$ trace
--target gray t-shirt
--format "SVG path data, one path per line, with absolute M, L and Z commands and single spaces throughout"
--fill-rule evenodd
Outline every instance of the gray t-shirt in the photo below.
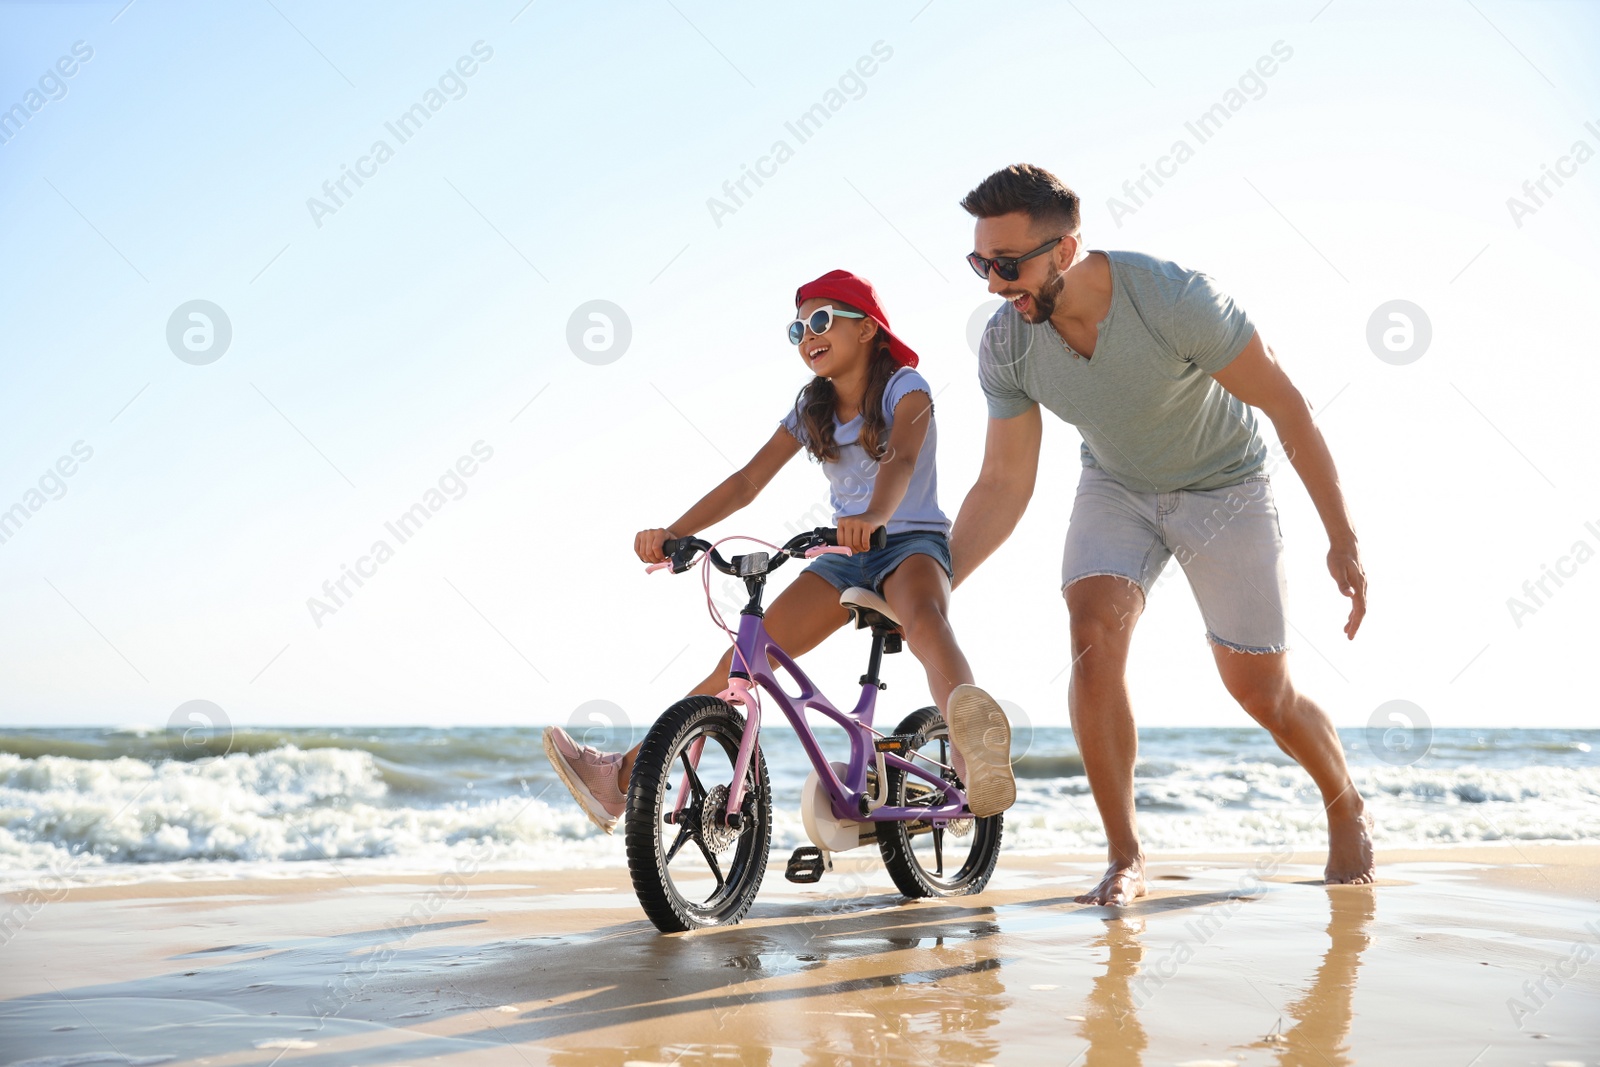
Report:
M 835 419 L 834 439 L 839 448 L 838 460 L 821 464 L 828 479 L 835 524 L 839 518 L 860 514 L 870 506 L 878 465 L 858 441 L 864 419 L 859 415 L 842 424 Z M 918 530 L 948 534 L 951 524 L 937 503 L 936 464 L 937 435 L 934 418 L 930 411 L 929 423 L 905 497 L 886 525 L 889 535 Z M 896 406 L 905 395 L 918 390 L 932 395 L 928 383 L 916 370 L 902 366 L 888 379 L 883 396 L 883 410 L 891 430 Z M 804 438 L 797 413 L 791 408 L 780 424 L 803 445 Z
M 1081 431 L 1083 465 L 1102 469 L 1132 490 L 1147 492 L 1215 489 L 1239 483 L 1263 470 L 1268 450 L 1252 408 L 1226 390 L 1210 376 L 1228 365 L 1256 332 L 1245 312 L 1206 275 L 1138 252 L 1103 252 L 1110 264 L 1113 290 L 1110 309 L 1100 324 L 1092 359 L 1073 352 L 1050 323 L 1026 323 L 1009 302 L 991 318 L 980 345 L 979 376 L 992 418 L 1015 418 L 1036 401 Z

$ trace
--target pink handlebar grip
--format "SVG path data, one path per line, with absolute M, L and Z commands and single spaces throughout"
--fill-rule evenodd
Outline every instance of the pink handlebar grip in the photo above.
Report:
M 664 568 L 670 568 L 672 564 L 670 560 L 665 560 L 661 562 L 647 565 L 646 570 L 646 574 L 651 573 Z
M 846 546 L 819 546 L 808 549 L 804 554 L 805 558 L 809 559 L 826 554 L 838 554 L 849 556 L 853 554 L 852 549 Z

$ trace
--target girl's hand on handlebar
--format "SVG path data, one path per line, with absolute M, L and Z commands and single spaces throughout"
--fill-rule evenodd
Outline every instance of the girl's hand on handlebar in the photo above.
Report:
M 884 525 L 884 520 L 869 512 L 856 516 L 840 517 L 837 526 L 837 544 L 848 547 L 855 552 L 864 552 L 870 550 L 873 532 L 879 527 Z
M 643 530 L 636 534 L 634 549 L 639 559 L 647 563 L 660 563 L 666 559 L 661 548 L 666 541 L 680 536 L 670 529 L 657 528 Z

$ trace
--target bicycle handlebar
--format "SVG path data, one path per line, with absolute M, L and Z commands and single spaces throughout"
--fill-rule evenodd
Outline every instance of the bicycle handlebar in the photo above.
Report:
M 712 565 L 725 574 L 738 575 L 738 566 L 725 558 L 708 542 L 695 536 L 665 540 L 662 550 L 667 559 L 660 563 L 647 565 L 646 573 L 670 566 L 672 573 L 683 573 L 693 565 L 697 553 L 709 552 Z M 796 535 L 783 546 L 767 565 L 767 573 L 779 566 L 787 559 L 803 555 L 811 548 L 839 548 L 836 527 L 819 527 L 810 531 Z M 883 549 L 887 543 L 887 527 L 879 526 L 873 531 L 869 544 L 872 549 Z

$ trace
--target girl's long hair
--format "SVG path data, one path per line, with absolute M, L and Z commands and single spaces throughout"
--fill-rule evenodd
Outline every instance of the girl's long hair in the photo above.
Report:
M 834 438 L 837 396 L 833 381 L 819 375 L 806 384 L 797 395 L 794 409 L 802 432 L 801 439 L 811 457 L 819 462 L 833 462 L 839 458 L 839 447 Z M 883 397 L 888 380 L 900 367 L 891 355 L 888 337 L 880 326 L 873 340 L 873 349 L 869 356 L 867 387 L 861 402 L 862 425 L 858 441 L 872 460 L 881 460 L 888 448 L 888 423 L 883 410 Z M 832 302 L 838 308 L 859 313 L 859 309 L 838 300 Z

